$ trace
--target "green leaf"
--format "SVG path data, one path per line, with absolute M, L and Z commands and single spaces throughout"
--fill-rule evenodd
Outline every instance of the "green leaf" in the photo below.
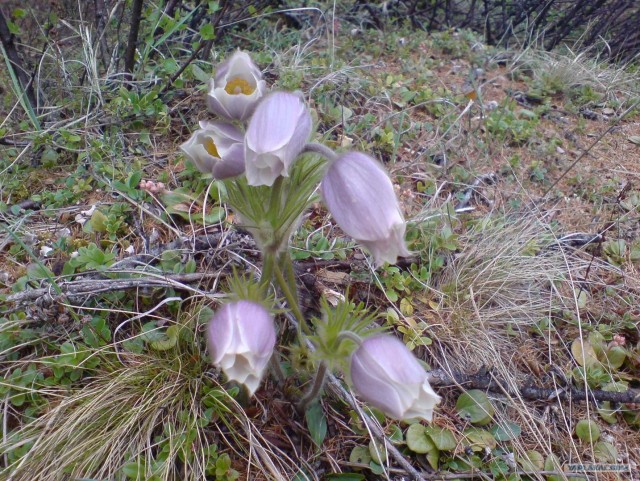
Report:
M 589 341 L 578 338 L 573 341 L 571 347 L 571 351 L 577 363 L 581 366 L 593 366 L 599 364 L 596 353 Z
M 426 433 L 430 438 L 433 442 L 437 449 L 441 451 L 453 451 L 457 444 L 454 436 L 452 432 L 445 428 L 439 428 L 434 426 L 430 426 L 426 428 Z
M 596 422 L 589 419 L 583 419 L 576 424 L 575 431 L 576 434 L 580 440 L 586 443 L 596 442 L 599 438 L 601 433 L 600 429 Z
M 480 425 L 485 425 L 491 422 L 495 409 L 484 392 L 479 390 L 471 390 L 462 394 L 458 399 L 456 404 L 456 408 L 460 417 L 466 419 L 473 424 Z
M 481 451 L 487 448 L 491 449 L 495 448 L 497 444 L 495 439 L 490 432 L 479 428 L 468 428 L 463 432 L 465 439 L 465 444 L 470 447 L 474 451 Z
M 424 454 L 435 448 L 435 444 L 426 436 L 426 427 L 420 424 L 413 424 L 407 429 L 406 436 L 407 447 L 412 451 L 419 454 Z
M 386 462 L 387 456 L 387 451 L 385 446 L 381 443 L 376 442 L 372 439 L 369 444 L 369 452 L 374 463 L 382 465 Z
M 490 431 L 494 436 L 497 441 L 509 441 L 517 438 L 521 434 L 521 430 L 520 426 L 512 422 L 508 421 L 507 422 L 499 424 L 493 426 Z
M 615 424 L 617 421 L 616 412 L 617 414 L 618 410 L 612 409 L 611 401 L 604 401 L 597 407 L 597 411 L 601 418 L 606 422 L 610 424 Z
M 181 328 L 177 325 L 170 325 L 167 329 L 162 338 L 155 340 L 150 343 L 150 347 L 154 350 L 159 351 L 165 351 L 170 349 L 174 347 L 177 343 L 179 330 Z
M 213 40 L 215 37 L 215 31 L 213 26 L 211 23 L 207 23 L 200 28 L 199 32 L 202 39 L 206 41 L 209 40 Z
M 620 346 L 614 346 L 609 349 L 604 351 L 606 362 L 610 369 L 616 369 L 616 370 L 622 366 L 626 358 L 627 354 L 626 350 Z
M 349 458 L 349 462 L 359 464 L 368 464 L 371 462 L 372 458 L 368 447 L 362 446 L 357 446 L 352 449 Z
M 614 463 L 617 461 L 618 453 L 616 448 L 611 443 L 599 441 L 594 446 L 594 456 L 597 461 L 605 463 Z
M 95 209 L 90 219 L 85 223 L 83 227 L 83 231 L 87 233 L 91 233 L 95 232 L 99 233 L 103 233 L 107 231 L 106 223 L 107 221 L 107 216 L 100 211 L 101 210 Z
M 206 73 L 199 67 L 194 63 L 190 65 L 191 71 L 191 72 L 195 79 L 199 81 L 204 84 L 208 84 L 210 77 L 211 79 L 211 75 Z
M 305 418 L 310 435 L 315 444 L 320 447 L 325 439 L 327 432 L 327 421 L 321 406 L 319 403 L 313 403 L 307 410 L 305 414 Z
M 144 479 L 144 467 L 143 463 L 139 462 L 129 462 L 122 467 L 122 471 L 128 478 L 133 479 Z
M 373 474 L 377 475 L 381 475 L 385 472 L 384 471 L 383 467 L 379 464 L 373 461 L 370 461 L 369 466 Z
M 127 180 L 127 186 L 131 189 L 137 189 L 139 185 L 142 178 L 142 172 L 140 171 L 136 171 L 132 173 L 131 174 Z
M 554 454 L 550 454 L 545 460 L 544 465 L 544 471 L 562 471 L 562 465 L 558 457 Z M 563 481 L 567 478 L 561 475 L 549 475 L 545 477 L 547 481 Z
M 522 456 L 518 456 L 518 462 L 524 471 L 531 472 L 539 471 L 544 469 L 544 457 L 538 452 L 533 450 L 529 450 Z
M 388 437 L 390 441 L 394 444 L 402 444 L 404 441 L 404 436 L 402 430 L 399 426 L 395 425 L 391 425 L 390 428 L 392 432 L 390 433 Z

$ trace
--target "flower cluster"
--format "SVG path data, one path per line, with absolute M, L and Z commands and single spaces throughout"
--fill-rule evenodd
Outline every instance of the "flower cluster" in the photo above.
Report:
M 296 305 L 295 282 L 286 286 L 285 269 L 277 264 L 290 258 L 286 248 L 289 237 L 318 189 L 327 208 L 342 230 L 369 250 L 376 266 L 396 262 L 398 257 L 410 255 L 404 240 L 406 224 L 389 175 L 378 161 L 363 152 L 335 153 L 323 145 L 311 143 L 313 124 L 311 113 L 300 92 L 268 91 L 259 69 L 245 52 L 237 51 L 219 67 L 209 86 L 206 106 L 220 119 L 200 121 L 199 127 L 180 148 L 199 170 L 225 183 L 229 203 L 255 238 L 263 253 L 265 286 L 273 279 L 279 285 L 299 323 L 306 324 Z M 366 400 L 398 420 L 416 417 L 430 420 L 439 398 L 430 388 L 425 371 L 401 341 L 388 335 L 365 338 L 351 355 L 350 374 L 354 388 Z M 244 299 L 224 304 L 213 317 L 208 326 L 208 344 L 213 363 L 221 368 L 229 378 L 245 385 L 252 395 L 257 389 L 276 344 L 274 318 L 259 301 Z M 304 153 L 320 154 L 324 162 L 301 160 Z M 272 271 L 281 275 L 270 278 Z

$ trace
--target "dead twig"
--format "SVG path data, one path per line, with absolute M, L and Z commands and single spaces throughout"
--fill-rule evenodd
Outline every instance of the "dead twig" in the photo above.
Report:
M 57 303 L 75 302 L 100 293 L 143 288 L 170 288 L 184 289 L 196 291 L 188 285 L 221 275 L 219 271 L 201 273 L 169 275 L 158 275 L 154 276 L 148 273 L 139 273 L 142 277 L 123 279 L 100 279 L 78 280 L 58 283 L 61 292 L 57 294 L 51 286 L 24 291 L 7 296 L 5 302 L 19 305 L 30 304 L 36 301 L 41 307 Z M 136 271 L 127 271 L 127 275 L 135 275 Z
M 608 401 L 617 403 L 640 404 L 640 390 L 630 389 L 625 392 L 611 392 L 595 389 L 586 391 L 572 387 L 556 388 L 544 388 L 536 386 L 522 386 L 518 388 L 518 393 L 522 398 L 532 400 L 550 400 L 556 398 L 562 400 L 580 401 L 589 399 L 598 402 Z M 503 387 L 508 384 L 499 381 L 490 371 L 482 370 L 475 374 L 457 373 L 448 373 L 442 370 L 434 370 L 429 373 L 429 381 L 432 385 L 437 386 L 461 385 L 466 389 L 480 389 L 507 394 L 513 396 L 517 394 L 511 390 Z

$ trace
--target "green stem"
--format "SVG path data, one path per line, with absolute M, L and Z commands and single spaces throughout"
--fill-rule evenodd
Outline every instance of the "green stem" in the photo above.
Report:
M 283 177 L 279 176 L 275 181 L 272 187 L 267 218 L 270 220 L 274 218 L 278 218 L 281 210 L 281 195 L 283 183 Z
M 286 251 L 280 255 L 281 265 L 285 266 L 285 277 L 294 296 L 298 305 L 300 304 L 296 279 L 293 263 L 290 253 Z
M 350 340 L 354 342 L 358 346 L 362 345 L 363 339 L 352 331 L 342 331 L 338 334 L 337 339 L 340 341 L 346 340 Z
M 266 287 L 271 281 L 273 277 L 275 261 L 274 255 L 270 253 L 266 252 L 263 255 L 263 263 L 262 270 L 259 283 L 262 287 Z
M 285 382 L 286 378 L 285 374 L 280 364 L 280 356 L 279 351 L 275 350 L 270 360 L 270 365 L 273 371 L 279 386 L 283 386 Z
M 311 387 L 300 400 L 297 405 L 298 412 L 304 412 L 308 407 L 318 396 L 323 387 L 326 378 L 327 370 L 327 366 L 325 362 L 321 362 L 316 373 L 313 383 Z
M 284 276 L 282 271 L 280 265 L 276 264 L 274 268 L 275 277 L 276 281 L 287 301 L 292 312 L 298 323 L 299 334 L 305 333 L 308 334 L 309 330 L 305 319 L 300 308 L 297 295 L 292 292 L 287 281 Z

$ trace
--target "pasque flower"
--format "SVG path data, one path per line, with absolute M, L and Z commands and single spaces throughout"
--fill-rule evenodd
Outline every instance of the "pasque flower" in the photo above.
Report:
M 253 62 L 247 53 L 237 50 L 230 58 L 218 67 L 216 74 L 209 84 L 209 90 L 207 98 L 207 104 L 211 112 L 228 119 L 244 121 L 249 118 L 258 101 L 264 94 L 266 90 L 266 84 L 260 71 Z
M 215 313 L 207 328 L 208 345 L 213 363 L 221 368 L 229 378 L 245 385 L 251 395 L 255 392 L 259 385 L 275 346 L 276 340 L 276 332 L 273 318 L 267 309 L 261 305 L 251 301 L 241 300 L 226 304 Z
M 338 157 L 330 166 L 321 184 L 321 193 L 330 212 L 343 231 L 365 246 L 373 255 L 376 265 L 380 265 L 385 262 L 394 263 L 398 256 L 409 256 L 404 240 L 406 225 L 390 179 L 381 164 L 366 154 L 358 152 L 349 152 Z
M 427 373 L 406 346 L 398 339 L 389 335 L 380 335 L 365 339 L 351 357 L 351 379 L 356 392 L 367 402 L 383 411 L 389 416 L 398 420 L 420 418 L 431 422 L 434 407 L 439 403 L 440 397 L 433 391 L 427 379 Z
M 288 176 L 288 169 L 303 149 L 311 133 L 312 127 L 312 121 L 310 113 L 303 101 L 298 95 L 286 92 L 274 92 L 263 99 L 259 104 L 250 120 L 245 137 L 245 153 L 246 175 L 248 183 L 255 186 L 262 185 L 271 186 L 279 176 Z
M 214 178 L 223 179 L 241 174 L 244 170 L 244 133 L 236 127 L 228 123 L 211 121 L 200 121 L 200 128 L 194 132 L 189 140 L 181 145 L 180 148 L 202 173 L 213 173 Z

